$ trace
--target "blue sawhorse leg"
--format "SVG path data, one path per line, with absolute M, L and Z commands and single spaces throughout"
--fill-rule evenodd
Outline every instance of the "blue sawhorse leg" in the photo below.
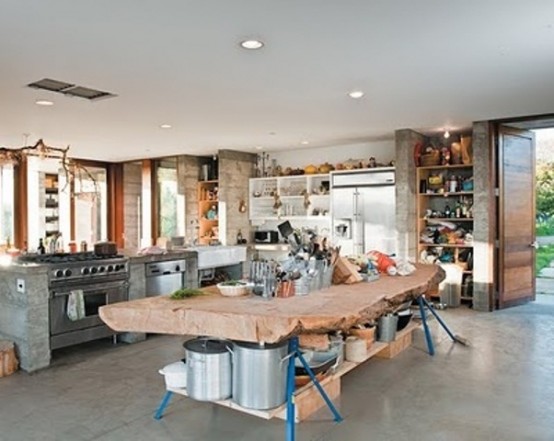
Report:
M 424 304 L 431 310 L 429 305 L 423 297 L 424 296 L 419 296 L 417 299 L 419 305 L 420 313 L 424 330 L 429 355 L 434 356 L 435 352 L 432 338 L 427 322 L 425 312 Z
M 295 378 L 295 359 L 299 358 L 305 369 L 327 405 L 333 414 L 335 422 L 342 422 L 343 418 L 340 414 L 315 376 L 312 370 L 298 349 L 298 337 L 292 337 L 289 343 L 289 352 L 294 354 L 289 360 L 287 375 L 287 409 L 286 432 L 286 441 L 295 441 L 295 407 L 294 400 Z
M 425 305 L 434 316 L 442 327 L 447 333 L 452 340 L 452 341 L 457 342 L 458 342 L 458 338 L 454 335 L 445 323 L 438 314 L 429 304 L 426 299 L 422 298 L 422 303 L 426 304 Z
M 173 394 L 174 393 L 170 391 L 166 391 L 154 416 L 154 419 L 159 420 L 163 417 L 163 414 L 165 409 L 169 403 L 170 400 Z

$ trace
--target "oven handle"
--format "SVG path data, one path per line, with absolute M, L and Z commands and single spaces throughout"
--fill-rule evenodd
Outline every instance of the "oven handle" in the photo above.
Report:
M 114 282 L 112 283 L 107 283 L 92 285 L 82 286 L 76 285 L 75 289 L 53 290 L 52 292 L 54 297 L 61 297 L 70 295 L 72 291 L 82 290 L 84 293 L 84 295 L 89 295 L 111 289 L 115 289 L 128 288 L 129 284 L 128 282 Z M 89 286 L 93 289 L 88 289 Z

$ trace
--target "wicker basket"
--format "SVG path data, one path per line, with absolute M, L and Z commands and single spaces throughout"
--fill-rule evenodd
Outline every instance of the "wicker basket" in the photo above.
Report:
M 421 156 L 421 166 L 435 166 L 440 164 L 440 154 L 439 150 L 434 150 L 433 152 L 425 154 Z

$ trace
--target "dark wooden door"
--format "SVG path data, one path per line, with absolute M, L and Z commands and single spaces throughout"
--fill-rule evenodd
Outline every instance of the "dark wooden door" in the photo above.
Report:
M 532 132 L 504 126 L 500 126 L 498 132 L 499 210 L 498 298 L 498 308 L 504 308 L 527 302 L 535 299 L 535 140 Z

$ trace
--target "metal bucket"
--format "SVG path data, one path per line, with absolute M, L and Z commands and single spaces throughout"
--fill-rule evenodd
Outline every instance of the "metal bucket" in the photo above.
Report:
M 197 338 L 184 343 L 186 354 L 187 378 L 186 383 L 188 396 L 199 401 L 216 401 L 226 399 L 231 396 L 232 388 L 231 383 L 232 377 L 231 354 L 230 349 L 231 343 L 227 341 L 207 338 Z
M 395 340 L 397 328 L 398 320 L 398 316 L 392 314 L 388 314 L 379 318 L 378 323 L 378 341 L 385 342 L 390 342 Z
M 241 342 L 234 342 L 233 351 L 233 401 L 245 408 L 262 410 L 274 408 L 284 403 L 286 399 L 286 375 L 289 356 L 287 355 L 288 349 L 288 341 L 275 344 L 264 344 Z

